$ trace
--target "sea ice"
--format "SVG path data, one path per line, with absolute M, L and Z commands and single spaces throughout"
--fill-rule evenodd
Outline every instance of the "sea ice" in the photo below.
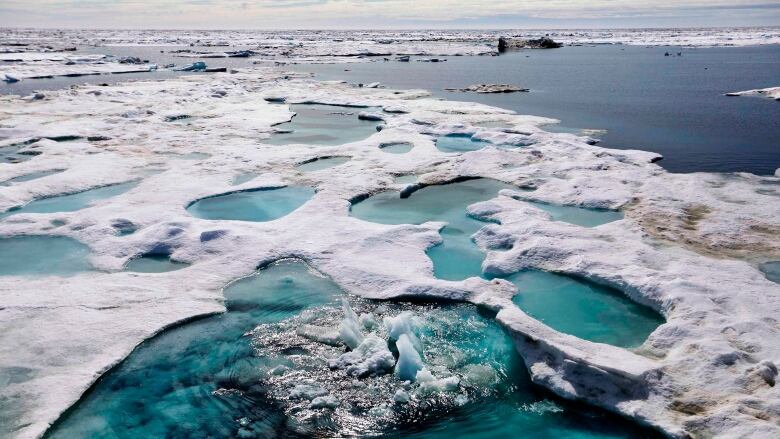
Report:
M 417 392 L 421 394 L 427 394 L 439 392 L 451 392 L 457 390 L 460 381 L 457 376 L 451 376 L 443 378 L 438 378 L 434 375 L 426 367 L 416 373 L 416 381 L 419 385 Z
M 290 391 L 289 396 L 290 399 L 299 399 L 312 400 L 318 397 L 324 396 L 328 394 L 327 390 L 323 388 L 316 385 L 310 384 L 301 384 L 297 385 Z
M 780 350 L 777 316 L 780 312 L 780 286 L 763 277 L 756 265 L 780 258 L 778 177 L 746 174 L 670 174 L 655 164 L 657 153 L 601 148 L 574 134 L 544 132 L 551 120 L 473 103 L 435 100 L 421 90 L 393 91 L 322 82 L 270 69 L 254 68 L 233 74 L 191 75 L 160 81 L 138 81 L 104 87 L 82 86 L 47 93 L 40 101 L 0 95 L 0 145 L 61 136 L 79 136 L 79 141 L 37 141 L 38 156 L 20 163 L 0 163 L 3 180 L 57 168 L 64 172 L 0 187 L 0 211 L 50 196 L 136 180 L 137 188 L 77 211 L 20 214 L 0 221 L 0 236 L 53 234 L 79 240 L 91 247 L 90 262 L 97 270 L 52 281 L 34 276 L 0 277 L 0 372 L 36 364 L 36 369 L 0 388 L 0 398 L 14 411 L 0 413 L 0 435 L 22 438 L 38 437 L 107 370 L 127 356 L 139 343 L 177 322 L 225 310 L 221 289 L 231 280 L 254 273 L 257 267 L 290 255 L 301 256 L 351 294 L 380 299 L 419 297 L 466 301 L 489 309 L 512 336 L 534 382 L 562 396 L 606 408 L 673 436 L 777 437 L 780 432 L 779 398 L 772 380 Z M 437 280 L 426 251 L 441 241 L 442 223 L 377 224 L 349 216 L 350 201 L 393 188 L 396 175 L 418 175 L 418 184 L 439 184 L 469 177 L 489 177 L 515 186 L 533 188 L 520 201 L 502 193 L 468 211 L 488 222 L 473 237 L 485 254 L 484 271 L 501 275 L 534 268 L 584 278 L 616 289 L 663 314 L 666 319 L 639 348 L 630 350 L 565 335 L 520 311 L 511 300 L 515 288 L 508 281 L 473 278 L 462 281 Z M 344 145 L 279 147 L 261 142 L 272 135 L 274 125 L 291 120 L 289 105 L 265 102 L 263 96 L 283 97 L 289 104 L 310 103 L 404 110 L 383 114 L 385 129 Z M 265 222 L 206 220 L 188 215 L 185 207 L 193 200 L 236 190 L 290 185 L 316 187 L 307 202 L 287 215 Z M 395 361 L 384 339 L 368 333 L 360 343 L 361 320 L 351 315 L 347 326 L 354 349 L 330 362 L 353 376 L 392 371 Z M 668 31 L 578 31 L 566 41 L 604 41 L 726 43 L 720 30 Z M 522 148 L 497 148 L 489 144 L 479 150 L 444 154 L 437 149 L 431 137 L 480 130 L 480 139 L 515 134 L 533 144 Z M 560 222 L 526 201 L 622 211 L 624 219 L 591 228 Z M 129 258 L 156 248 L 168 248 L 172 257 L 191 264 L 188 269 L 148 276 L 120 271 Z M 110 40 L 102 45 L 157 40 L 146 32 L 64 31 L 62 39 Z M 304 174 L 294 167 L 313 156 L 351 156 L 350 164 Z M 415 376 L 427 388 L 454 388 L 457 378 L 432 367 Z M 775 41 L 777 30 L 735 30 L 733 44 Z M 380 143 L 407 142 L 415 147 L 403 155 L 382 153 Z M 194 117 L 187 124 L 164 122 L 158 109 Z M 517 134 L 475 125 L 489 120 L 512 128 Z M 113 221 L 133 223 L 134 234 L 118 234 Z M 426 46 L 395 32 L 399 47 Z M 254 180 L 231 187 L 234 175 L 256 173 Z M 208 161 L 180 160 L 181 154 L 210 153 Z M 11 30 L 9 35 L 49 35 L 41 30 Z M 330 42 L 300 51 L 325 52 L 334 45 Z M 203 232 L 225 230 L 217 239 L 201 240 Z M 255 43 L 268 35 L 234 34 Z M 473 44 L 454 42 L 447 49 Z M 213 90 L 228 91 L 216 98 Z
M 395 359 L 387 347 L 387 342 L 373 334 L 368 334 L 354 350 L 343 354 L 337 358 L 329 361 L 329 367 L 333 369 L 344 369 L 349 376 L 362 377 L 385 374 L 391 370 L 395 364 Z
M 423 363 L 420 355 L 413 345 L 408 335 L 405 333 L 400 335 L 396 343 L 396 346 L 398 350 L 398 360 L 395 366 L 395 374 L 400 380 L 409 381 L 415 381 L 417 374 L 423 367 Z
M 361 324 L 358 317 L 351 307 L 346 299 L 342 299 L 342 305 L 345 316 L 339 327 L 339 336 L 346 346 L 354 350 L 363 342 L 364 337 L 361 331 Z

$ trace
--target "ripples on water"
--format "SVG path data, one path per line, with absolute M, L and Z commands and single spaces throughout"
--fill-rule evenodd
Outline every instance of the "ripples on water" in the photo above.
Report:
M 418 303 L 384 303 L 351 298 L 355 311 L 365 317 L 370 313 L 378 324 L 365 324 L 362 330 L 387 337 L 380 319 L 411 310 L 414 330 L 419 338 L 426 366 L 439 377 L 456 376 L 461 382 L 452 393 L 420 392 L 416 385 L 399 381 L 393 374 L 355 378 L 328 367 L 326 360 L 344 353 L 344 347 L 319 343 L 297 334 L 303 324 L 337 327 L 344 314 L 336 300 L 344 295 L 335 285 L 296 260 L 283 260 L 225 288 L 228 313 L 181 325 L 143 343 L 125 361 L 104 376 L 46 435 L 53 438 L 92 437 L 217 437 L 322 437 L 347 435 L 434 438 L 457 436 L 479 438 L 522 437 L 636 437 L 650 434 L 601 411 L 561 402 L 531 384 L 511 340 L 488 315 L 469 305 Z M 292 398 L 291 391 L 305 383 L 338 398 L 336 409 L 311 408 L 310 397 Z M 394 393 L 402 389 L 410 395 L 409 403 L 396 403 Z

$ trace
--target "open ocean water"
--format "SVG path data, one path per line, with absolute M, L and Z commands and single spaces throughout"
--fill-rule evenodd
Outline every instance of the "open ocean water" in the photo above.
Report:
M 319 79 L 367 83 L 378 81 L 390 88 L 423 88 L 442 98 L 473 101 L 513 110 L 519 113 L 550 117 L 561 120 L 561 125 L 570 128 L 605 129 L 607 134 L 600 135 L 602 146 L 623 149 L 640 149 L 660 153 L 665 157 L 659 164 L 673 172 L 749 172 L 765 175 L 780 167 L 780 103 L 767 99 L 723 96 L 725 92 L 780 86 L 780 46 L 774 45 L 745 47 L 691 48 L 604 45 L 592 47 L 567 47 L 551 50 L 527 50 L 507 53 L 497 57 L 447 57 L 444 63 L 412 62 L 385 62 L 342 65 L 298 65 L 290 68 L 299 71 L 314 72 Z M 509 83 L 532 89 L 529 93 L 490 95 L 444 91 L 449 87 L 458 88 L 480 83 Z
M 444 57 L 448 61 L 439 63 L 417 62 L 375 62 L 344 64 L 307 64 L 282 66 L 281 69 L 315 73 L 319 79 L 368 83 L 378 81 L 391 88 L 424 88 L 441 98 L 474 101 L 509 109 L 525 114 L 561 119 L 561 129 L 603 129 L 601 146 L 623 149 L 640 149 L 661 153 L 665 158 L 659 163 L 671 172 L 750 172 L 762 175 L 773 174 L 780 164 L 780 102 L 752 97 L 725 97 L 726 92 L 780 86 L 780 45 L 705 48 L 651 47 L 616 45 L 592 46 L 573 46 L 550 50 L 522 50 L 491 57 L 486 56 Z M 162 71 L 149 73 L 29 80 L 14 84 L 0 84 L 0 94 L 28 94 L 35 90 L 51 90 L 86 83 L 113 83 L 135 79 L 166 78 L 189 73 Z M 118 56 L 138 56 L 160 65 L 173 62 L 181 66 L 201 59 L 175 57 L 169 51 L 177 47 L 84 47 L 79 52 L 112 54 Z M 444 91 L 449 87 L 459 88 L 478 83 L 508 83 L 530 88 L 530 93 L 488 95 Z M 252 65 L 253 58 L 202 59 L 211 67 L 244 67 Z

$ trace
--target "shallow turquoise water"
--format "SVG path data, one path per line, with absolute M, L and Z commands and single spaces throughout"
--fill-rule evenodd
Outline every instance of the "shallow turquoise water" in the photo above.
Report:
M 0 276 L 17 275 L 61 275 L 66 276 L 93 269 L 87 258 L 91 252 L 87 246 L 71 238 L 59 236 L 47 236 L 19 236 L 0 238 Z
M 260 189 L 235 192 L 201 199 L 192 203 L 187 209 L 195 217 L 212 220 L 230 220 L 263 222 L 278 219 L 290 213 L 302 205 L 314 195 L 314 189 L 308 187 L 288 186 L 274 189 Z
M 6 180 L 0 183 L 0 186 L 8 186 L 14 183 L 24 182 L 29 181 L 63 172 L 62 168 L 56 170 L 52 170 L 36 172 L 24 175 Z
M 159 437 L 183 438 L 190 437 L 235 437 L 240 427 L 238 420 L 246 416 L 258 422 L 252 427 L 258 437 L 284 436 L 287 429 L 285 416 L 264 398 L 260 380 L 263 372 L 246 333 L 260 323 L 279 321 L 291 317 L 308 308 L 323 305 L 341 292 L 330 280 L 310 273 L 307 265 L 294 261 L 281 261 L 254 275 L 237 281 L 225 289 L 227 313 L 185 324 L 143 343 L 121 364 L 102 378 L 75 407 L 66 414 L 48 436 L 55 438 L 94 437 L 130 438 Z M 213 394 L 220 388 L 246 390 L 239 393 Z
M 309 172 L 326 169 L 344 164 L 350 160 L 350 157 L 340 156 L 336 157 L 331 157 L 315 159 L 315 160 L 297 165 L 296 168 L 304 172 Z
M 514 298 L 519 307 L 558 330 L 590 340 L 622 346 L 635 346 L 641 344 L 646 338 L 663 320 L 652 311 L 631 301 L 619 292 L 561 275 L 535 271 L 519 273 L 506 277 L 518 287 L 519 294 Z M 481 266 L 485 256 L 469 237 L 486 224 L 467 215 L 467 205 L 495 197 L 501 189 L 517 188 L 491 179 L 479 179 L 444 185 L 429 186 L 412 193 L 408 198 L 401 199 L 398 192 L 382 192 L 352 206 L 352 215 L 363 220 L 386 224 L 419 224 L 429 221 L 444 221 L 448 223 L 440 232 L 443 242 L 429 249 L 427 253 L 434 265 L 434 274 L 438 279 L 461 280 L 469 277 L 484 276 Z M 551 213 L 553 219 L 588 227 L 596 226 L 622 218 L 621 212 L 531 203 Z
M 406 142 L 397 142 L 393 143 L 380 144 L 380 148 L 383 153 L 384 152 L 394 154 L 404 154 L 409 152 L 413 147 L 412 143 Z
M 553 220 L 569 223 L 585 227 L 595 227 L 604 224 L 623 219 L 624 216 L 622 212 L 603 209 L 589 209 L 573 206 L 566 206 L 543 203 L 533 203 L 534 206 L 543 210 L 550 214 Z
M 144 255 L 132 259 L 125 265 L 125 271 L 144 273 L 160 273 L 173 271 L 185 268 L 190 264 L 176 261 L 172 261 L 168 255 L 161 255 L 152 254 L 148 255 Z
M 542 271 L 525 271 L 505 277 L 517 286 L 518 294 L 512 299 L 521 309 L 537 319 L 558 330 L 587 340 L 625 347 L 635 347 L 641 345 L 650 333 L 665 322 L 660 316 L 651 310 L 628 299 L 620 292 L 609 288 L 566 276 Z
M 300 261 L 288 260 L 275 263 L 252 276 L 233 283 L 225 289 L 228 313 L 181 325 L 143 343 L 122 363 L 103 377 L 46 435 L 52 438 L 92 437 L 109 438 L 165 437 L 172 438 L 206 437 L 217 438 L 248 437 L 267 438 L 367 436 L 437 438 L 448 436 L 479 438 L 524 437 L 574 438 L 643 437 L 651 434 L 605 412 L 562 402 L 532 385 L 512 342 L 491 317 L 468 305 L 409 304 L 351 300 L 357 312 L 394 315 L 405 309 L 415 313 L 415 325 L 426 363 L 441 375 L 445 369 L 462 378 L 457 392 L 418 397 L 407 405 L 393 403 L 393 391 L 404 386 L 392 374 L 356 380 L 340 371 L 330 371 L 320 356 L 338 356 L 344 348 L 325 346 L 294 335 L 303 321 L 336 326 L 343 313 L 335 300 L 343 294 L 333 282 L 316 274 Z M 311 409 L 288 398 L 290 388 L 305 381 L 325 387 L 342 401 L 337 410 Z M 385 406 L 385 411 L 379 415 L 370 409 Z
M 19 213 L 43 213 L 66 212 L 76 211 L 88 207 L 95 202 L 122 194 L 130 190 L 136 186 L 139 182 L 134 181 L 125 183 L 107 186 L 71 194 L 39 199 L 33 201 L 19 208 L 9 210 L 0 214 L 0 219 Z
M 451 184 L 430 186 L 414 191 L 409 198 L 400 198 L 399 193 L 390 191 L 380 193 L 353 205 L 350 212 L 353 216 L 368 221 L 385 224 L 419 224 L 429 221 L 443 221 L 448 223 L 441 231 L 443 243 L 428 250 L 428 254 L 434 264 L 434 272 L 437 278 L 452 280 L 460 280 L 482 274 L 481 265 L 485 256 L 472 241 L 471 236 L 486 224 L 467 215 L 467 205 L 493 198 L 503 189 L 518 189 L 514 186 L 491 179 L 476 179 Z M 543 209 L 552 215 L 553 219 L 590 227 L 610 222 L 622 218 L 622 213 L 603 210 L 595 210 L 538 203 L 531 203 L 537 207 Z
M 780 261 L 776 261 L 772 262 L 768 262 L 760 265 L 760 269 L 768 279 L 776 283 L 780 283 Z
M 473 151 L 481 149 L 490 143 L 480 140 L 473 139 L 471 135 L 460 135 L 454 134 L 452 135 L 442 136 L 437 138 L 435 142 L 436 146 L 440 151 L 447 152 L 462 152 Z
M 418 176 L 413 174 L 408 174 L 410 175 L 400 175 L 395 177 L 394 179 L 394 183 L 401 184 L 409 184 L 417 182 L 418 178 Z
M 359 111 L 371 111 L 371 109 L 354 108 L 339 106 L 294 104 L 289 107 L 296 113 L 291 122 L 280 124 L 275 127 L 280 130 L 292 130 L 288 133 L 284 132 L 274 134 L 268 139 L 261 140 L 264 143 L 274 145 L 301 144 L 320 145 L 339 145 L 362 140 L 376 133 L 377 121 L 358 120 Z

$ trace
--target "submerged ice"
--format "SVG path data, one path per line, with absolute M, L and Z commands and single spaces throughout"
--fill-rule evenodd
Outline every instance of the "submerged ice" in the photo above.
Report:
M 543 402 L 526 378 L 510 339 L 496 324 L 468 305 L 380 303 L 345 297 L 331 282 L 312 271 L 301 261 L 286 259 L 226 287 L 228 314 L 188 323 L 167 331 L 139 347 L 130 357 L 104 377 L 51 431 L 49 437 L 97 436 L 119 429 L 127 435 L 207 435 L 211 437 L 264 437 L 410 434 L 430 424 L 432 437 L 453 418 L 453 425 L 477 425 L 501 413 L 513 413 L 514 422 L 528 422 L 523 436 L 590 433 L 587 417 L 563 404 L 559 410 L 572 418 L 565 425 L 554 421 L 557 413 L 516 410 L 519 405 Z M 337 344 L 304 336 L 297 330 L 306 324 L 322 328 L 350 328 L 339 333 Z M 620 437 L 629 437 L 633 428 L 600 412 L 591 413 L 601 422 L 599 430 Z M 359 316 L 380 315 L 387 325 L 361 325 Z M 501 428 L 486 437 L 501 437 Z

